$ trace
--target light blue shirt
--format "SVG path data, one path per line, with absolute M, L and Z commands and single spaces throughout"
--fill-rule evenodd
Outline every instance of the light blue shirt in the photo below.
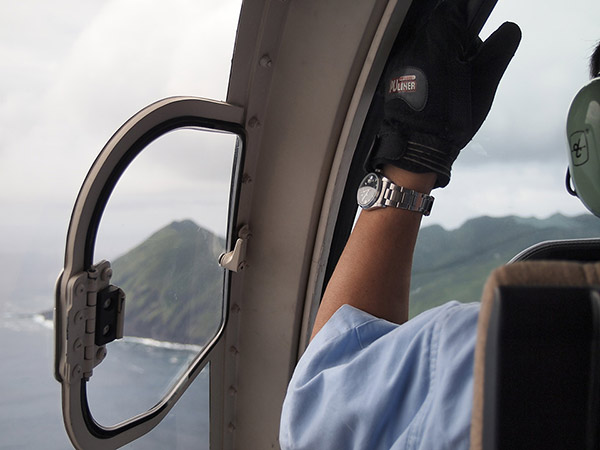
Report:
M 479 304 L 463 304 L 451 302 L 425 312 L 400 326 L 372 316 L 348 305 L 341 307 L 314 338 L 299 362 L 291 379 L 283 407 L 280 430 L 281 449 L 359 449 L 363 450 L 386 449 L 468 449 L 473 392 L 473 360 Z

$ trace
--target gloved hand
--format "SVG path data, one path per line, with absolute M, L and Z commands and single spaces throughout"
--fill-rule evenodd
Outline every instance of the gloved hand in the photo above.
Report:
M 383 117 L 369 163 L 374 168 L 389 164 L 417 173 L 436 172 L 437 178 L 436 187 L 444 187 L 449 183 L 451 168 L 460 151 L 472 138 L 484 121 L 490 109 L 498 84 L 519 44 L 521 36 L 520 28 L 514 23 L 505 23 L 483 43 L 477 36 L 470 36 L 467 29 L 466 0 L 443 0 L 408 42 L 396 44 L 377 92 L 384 97 Z

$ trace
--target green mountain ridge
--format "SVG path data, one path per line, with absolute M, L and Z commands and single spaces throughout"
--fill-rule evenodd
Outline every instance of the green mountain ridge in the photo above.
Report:
M 222 291 L 224 272 L 217 264 L 218 256 L 225 248 L 225 240 L 200 227 L 189 219 L 179 222 L 174 222 L 159 230 L 135 248 L 112 262 L 113 274 L 112 284 L 119 286 L 126 292 L 125 334 L 166 341 L 204 345 L 214 334 L 222 322 Z M 546 219 L 526 218 L 512 216 L 496 218 L 482 217 L 470 220 L 457 229 L 447 230 L 438 225 L 426 226 L 420 232 L 414 256 L 411 292 L 411 316 L 453 299 L 466 302 L 479 300 L 484 282 L 493 269 L 507 262 L 523 250 L 536 243 L 548 240 L 599 237 L 600 233 L 600 220 L 590 215 L 568 217 L 558 214 Z
M 220 324 L 222 312 L 222 289 L 224 273 L 217 263 L 219 254 L 225 249 L 225 240 L 200 227 L 190 220 L 174 222 L 156 232 L 138 246 L 112 262 L 113 274 L 112 284 L 119 286 L 126 294 L 125 323 L 124 334 L 180 343 L 203 345 L 213 336 Z
M 460 228 L 448 231 L 437 225 L 425 227 L 420 232 L 414 256 L 410 311 L 412 316 L 433 307 L 454 299 L 465 302 L 478 301 L 485 281 L 493 269 L 507 262 L 523 250 L 537 243 L 550 240 L 600 237 L 600 220 L 592 215 L 583 215 L 572 217 L 556 214 L 546 219 L 526 218 L 511 216 L 498 218 L 480 217 L 465 222 Z

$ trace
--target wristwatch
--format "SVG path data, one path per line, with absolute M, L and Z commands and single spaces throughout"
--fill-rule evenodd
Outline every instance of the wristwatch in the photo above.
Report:
M 371 172 L 365 176 L 358 188 L 357 195 L 358 205 L 365 210 L 369 210 L 379 208 L 392 207 L 421 213 L 426 216 L 430 215 L 434 199 L 432 196 L 399 186 L 395 184 L 388 178 L 377 172 Z

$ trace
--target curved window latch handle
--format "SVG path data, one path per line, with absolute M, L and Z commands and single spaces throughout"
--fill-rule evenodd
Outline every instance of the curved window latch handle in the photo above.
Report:
M 237 272 L 247 267 L 246 256 L 246 251 L 247 243 L 251 235 L 248 225 L 244 225 L 240 230 L 238 234 L 238 238 L 232 251 L 220 255 L 218 262 L 221 267 L 232 272 Z

